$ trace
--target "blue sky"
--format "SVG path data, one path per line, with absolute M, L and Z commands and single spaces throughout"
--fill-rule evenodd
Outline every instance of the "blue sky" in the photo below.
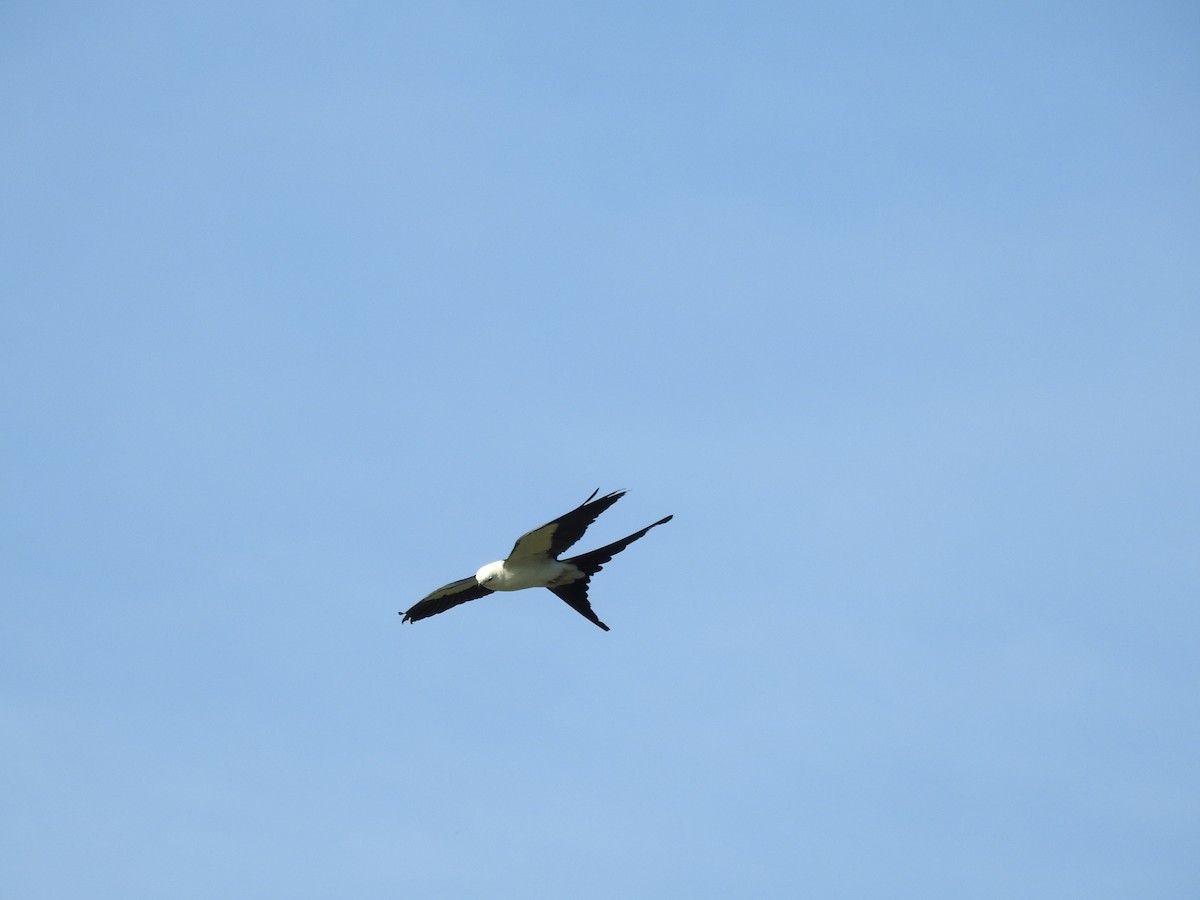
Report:
M 0 414 L 0 574 L 6 618 L 0 632 L 0 895 L 25 898 L 642 897 L 1187 898 L 1200 891 L 1200 653 L 1200 303 L 1200 16 L 1190 4 L 211 3 L 7 4 L 0 13 Z M 584 550 L 676 514 L 597 577 L 591 594 L 607 635 L 543 591 L 497 596 L 403 628 L 396 611 L 507 552 L 515 536 L 575 506 L 595 488 L 630 490 L 579 545 Z

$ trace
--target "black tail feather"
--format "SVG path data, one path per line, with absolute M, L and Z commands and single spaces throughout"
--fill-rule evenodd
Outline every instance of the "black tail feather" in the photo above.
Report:
M 610 631 L 609 626 L 602 622 L 592 608 L 587 596 L 588 584 L 589 579 L 585 578 L 570 584 L 548 588 L 552 592 L 579 613 L 605 631 Z

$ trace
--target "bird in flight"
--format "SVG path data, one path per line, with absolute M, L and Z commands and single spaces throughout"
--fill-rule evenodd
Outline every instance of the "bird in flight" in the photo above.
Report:
M 496 591 L 512 591 L 535 587 L 545 587 L 590 621 L 605 631 L 611 630 L 594 612 L 588 598 L 589 579 L 616 555 L 655 527 L 672 520 L 672 514 L 626 537 L 593 551 L 563 560 L 557 558 L 577 542 L 596 518 L 623 496 L 625 491 L 617 491 L 596 499 L 597 489 L 583 504 L 554 520 L 521 536 L 506 559 L 490 563 L 479 569 L 475 575 L 446 585 L 431 593 L 402 614 L 402 622 L 415 622 Z

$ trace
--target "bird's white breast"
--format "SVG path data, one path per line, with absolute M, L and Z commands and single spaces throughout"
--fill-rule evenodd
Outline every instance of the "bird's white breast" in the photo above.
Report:
M 481 568 L 476 574 L 477 581 L 494 591 L 513 591 L 536 587 L 546 587 L 569 583 L 583 576 L 575 567 L 557 560 L 541 557 L 530 560 L 522 560 L 514 562 L 500 561 L 491 563 Z

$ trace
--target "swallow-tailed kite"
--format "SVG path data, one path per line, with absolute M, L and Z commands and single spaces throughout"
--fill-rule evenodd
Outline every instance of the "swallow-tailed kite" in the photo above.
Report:
M 593 551 L 564 560 L 556 558 L 577 542 L 597 517 L 625 494 L 623 490 L 595 499 L 598 489 L 580 506 L 560 517 L 519 537 L 507 559 L 483 565 L 474 576 L 448 584 L 430 594 L 402 614 L 404 622 L 414 622 L 445 611 L 453 607 L 496 591 L 512 591 L 535 587 L 545 587 L 590 621 L 605 631 L 609 630 L 592 609 L 587 596 L 589 579 L 616 555 L 655 527 L 672 520 L 670 515 L 620 540 Z

